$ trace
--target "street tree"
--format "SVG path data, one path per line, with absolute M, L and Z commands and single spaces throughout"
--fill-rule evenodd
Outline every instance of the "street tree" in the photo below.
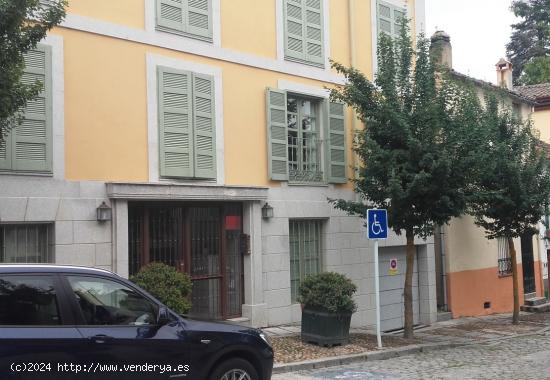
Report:
M 501 237 L 507 240 L 511 260 L 513 283 L 513 324 L 519 323 L 519 304 L 517 258 L 513 239 L 524 236 L 531 238 L 537 231 L 537 224 L 543 219 L 545 206 L 550 198 L 550 175 L 547 155 L 534 131 L 530 120 L 524 121 L 518 116 L 501 106 L 494 95 L 489 95 L 485 101 L 486 105 L 481 112 L 480 120 L 486 135 L 480 146 L 485 157 L 479 167 L 470 204 L 470 213 L 474 218 L 477 225 L 484 228 L 487 238 L 492 239 Z
M 476 96 L 470 91 L 452 83 L 444 73 L 437 74 L 436 65 L 430 55 L 430 42 L 420 34 L 414 49 L 407 21 L 403 20 L 399 37 L 393 40 L 384 34 L 380 35 L 378 46 L 378 72 L 373 84 L 359 70 L 333 62 L 333 67 L 346 78 L 345 85 L 331 90 L 331 98 L 336 101 L 342 101 L 353 108 L 366 127 L 357 132 L 353 148 L 359 163 L 353 180 L 355 192 L 361 197 L 360 202 L 338 199 L 329 200 L 335 207 L 354 215 L 364 216 L 367 208 L 374 207 L 388 209 L 388 224 L 398 236 L 404 233 L 406 239 L 406 268 L 404 292 L 404 337 L 413 338 L 413 327 L 412 284 L 415 250 L 414 237 L 425 238 L 433 234 L 434 227 L 448 222 L 451 218 L 461 215 L 466 209 L 469 172 L 474 166 L 477 141 L 476 128 L 469 127 L 476 124 Z
M 22 118 L 21 111 L 26 105 L 27 101 L 31 100 L 39 94 L 43 86 L 41 82 L 29 83 L 23 83 L 21 79 L 23 74 L 25 53 L 36 47 L 37 43 L 45 37 L 48 30 L 61 22 L 65 15 L 66 0 L 0 0 L 0 52 L 0 141 L 13 128 L 20 124 Z
M 550 0 L 516 0 L 512 2 L 511 9 L 515 16 L 520 18 L 520 22 L 512 25 L 512 33 L 510 41 L 506 46 L 507 54 L 513 64 L 514 84 L 519 84 L 525 65 L 530 62 L 533 58 L 550 56 Z

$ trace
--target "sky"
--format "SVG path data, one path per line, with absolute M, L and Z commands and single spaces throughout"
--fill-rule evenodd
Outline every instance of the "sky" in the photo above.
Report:
M 437 30 L 443 30 L 450 35 L 453 52 L 453 68 L 457 71 L 467 75 L 493 83 L 497 82 L 495 65 L 500 58 L 505 56 L 505 45 L 509 40 L 511 33 L 510 25 L 516 22 L 515 15 L 509 10 L 512 0 L 426 0 L 425 4 L 426 20 L 426 36 L 430 36 Z

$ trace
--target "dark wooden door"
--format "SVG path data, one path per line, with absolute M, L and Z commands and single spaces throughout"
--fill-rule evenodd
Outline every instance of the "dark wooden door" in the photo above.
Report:
M 523 278 L 524 294 L 531 293 L 535 292 L 535 283 L 534 264 L 533 253 L 532 234 L 528 234 L 521 236 L 521 243 L 522 265 Z

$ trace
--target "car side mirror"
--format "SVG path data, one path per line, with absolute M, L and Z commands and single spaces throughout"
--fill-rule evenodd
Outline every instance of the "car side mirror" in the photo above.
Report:
M 157 319 L 157 325 L 159 326 L 163 326 L 167 324 L 171 321 L 167 308 L 164 306 L 160 306 L 158 310 Z

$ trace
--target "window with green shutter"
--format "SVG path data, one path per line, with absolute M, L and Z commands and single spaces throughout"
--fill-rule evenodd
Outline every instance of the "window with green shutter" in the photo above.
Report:
M 212 42 L 212 0 L 156 0 L 156 10 L 157 30 L 174 33 L 210 42 Z
M 216 175 L 215 109 L 214 100 L 214 78 L 210 76 L 163 67 L 158 67 L 158 76 L 159 136 L 159 151 L 160 175 L 164 177 L 173 177 L 215 179 Z
M 377 1 L 377 12 L 378 34 L 385 33 L 394 38 L 399 35 L 400 27 L 399 25 L 401 20 L 406 14 L 405 8 L 400 7 L 381 1 Z
M 0 144 L 0 170 L 21 172 L 52 173 L 52 101 L 51 78 L 51 50 L 49 46 L 39 45 L 24 55 L 25 66 L 22 81 L 27 84 L 42 83 L 43 88 L 40 94 L 32 100 L 28 101 L 26 106 L 22 113 L 23 117 L 21 124 L 11 130 Z
M 298 183 L 343 183 L 347 181 L 346 173 L 345 114 L 344 104 L 331 102 L 327 99 L 309 97 L 280 90 L 267 88 L 267 107 L 268 165 L 270 179 L 280 181 L 286 181 Z
M 291 298 L 292 302 L 297 302 L 298 290 L 301 283 L 307 276 L 320 273 L 322 265 L 322 225 L 323 221 L 319 220 L 289 220 L 290 267 L 291 287 Z
M 323 11 L 322 0 L 284 0 L 284 20 L 285 42 L 285 59 L 313 65 L 323 67 L 325 60 L 323 28 Z

